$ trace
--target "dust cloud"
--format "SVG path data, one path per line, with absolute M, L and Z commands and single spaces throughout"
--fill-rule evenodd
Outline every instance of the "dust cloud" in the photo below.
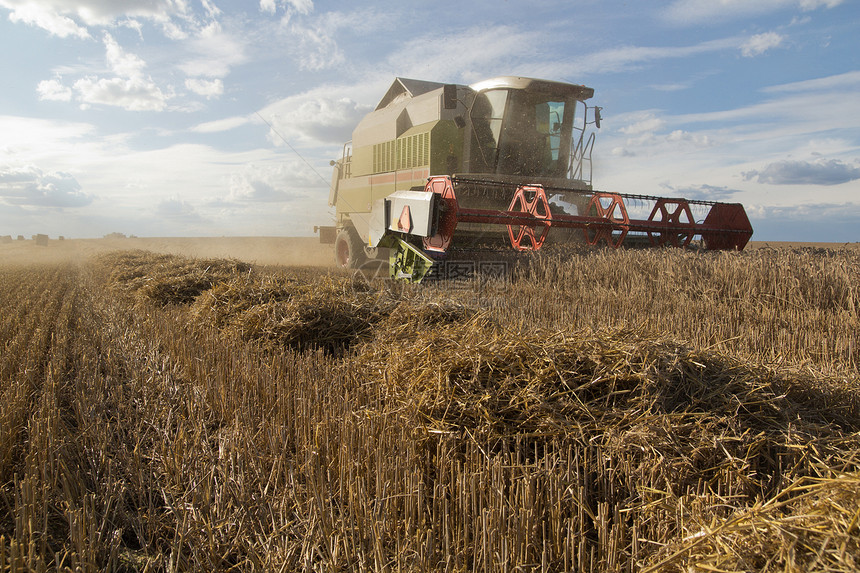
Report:
M 196 258 L 230 258 L 253 264 L 266 265 L 332 267 L 334 260 L 332 245 L 320 244 L 317 237 L 297 238 L 267 237 L 213 237 L 209 238 L 122 238 L 49 240 L 45 247 L 31 240 L 0 244 L 0 264 L 50 264 L 85 260 L 95 255 L 118 250 L 139 250 Z

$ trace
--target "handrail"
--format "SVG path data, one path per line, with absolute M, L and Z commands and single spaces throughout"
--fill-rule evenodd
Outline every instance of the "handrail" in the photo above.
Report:
M 344 144 L 342 156 L 342 178 L 351 178 L 351 173 L 352 141 L 350 140 Z
M 571 128 L 578 133 L 578 138 L 575 134 L 571 139 L 573 144 L 571 148 L 568 171 L 570 179 L 580 180 L 590 185 L 592 182 L 592 153 L 596 138 L 595 132 L 589 133 L 589 137 L 585 138 L 588 123 L 587 119 L 588 107 L 583 101 L 584 110 L 582 117 L 582 126 L 574 125 Z M 585 163 L 587 163 L 587 177 L 586 174 L 586 168 Z

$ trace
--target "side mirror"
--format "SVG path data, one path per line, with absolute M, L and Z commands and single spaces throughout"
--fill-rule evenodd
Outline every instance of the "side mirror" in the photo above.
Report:
M 457 108 L 457 86 L 454 84 L 446 84 L 443 89 L 443 105 L 444 109 L 448 110 L 452 110 Z
M 459 115 L 454 118 L 454 121 L 457 127 L 461 129 L 465 127 L 466 123 L 465 118 L 461 115 Z
M 601 114 L 601 110 L 602 108 L 594 106 L 594 118 L 595 124 L 598 129 L 601 127 L 601 121 L 602 117 Z

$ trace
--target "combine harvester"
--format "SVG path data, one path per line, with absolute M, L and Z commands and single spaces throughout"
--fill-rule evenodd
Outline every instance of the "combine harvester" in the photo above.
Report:
M 337 265 L 355 269 L 387 252 L 391 277 L 416 282 L 456 252 L 498 248 L 501 239 L 514 251 L 537 251 L 549 243 L 621 246 L 687 247 L 699 235 L 704 249 L 742 250 L 753 233 L 743 205 L 600 191 L 592 188 L 592 154 L 601 108 L 585 104 L 595 91 L 585 86 L 520 77 L 500 77 L 468 86 L 397 78 L 374 110 L 361 120 L 334 167 L 329 203 L 336 208 L 336 226 L 319 228 L 321 242 L 334 243 Z

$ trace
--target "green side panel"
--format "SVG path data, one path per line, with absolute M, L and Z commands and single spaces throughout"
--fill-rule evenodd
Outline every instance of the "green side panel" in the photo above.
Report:
M 463 129 L 457 127 L 454 121 L 447 121 L 430 122 L 412 127 L 396 139 L 353 149 L 351 172 L 353 177 L 384 173 L 429 166 L 433 175 L 448 173 L 447 169 L 452 163 L 457 165 L 456 171 L 462 167 L 463 141 Z
M 430 175 L 451 174 L 462 170 L 463 129 L 457 128 L 454 122 L 445 120 L 430 122 L 413 127 L 406 131 L 397 139 L 353 149 L 350 166 L 351 177 L 339 180 L 336 208 L 339 214 L 357 212 L 370 212 L 373 202 L 396 191 L 424 185 L 426 181 L 425 176 L 414 173 L 428 168 Z
M 357 212 L 365 213 L 370 212 L 372 203 L 371 188 L 366 182 L 366 179 L 347 178 L 340 181 L 339 183 L 336 207 L 338 214 Z
M 368 175 L 373 173 L 373 150 L 371 146 L 366 146 L 353 149 L 352 154 L 352 163 L 351 168 L 353 177 L 364 175 Z
M 462 171 L 463 161 L 463 147 L 464 129 L 458 128 L 453 121 L 438 121 L 431 131 L 431 142 L 430 175 L 450 175 Z
M 408 188 L 409 182 L 399 181 L 396 182 L 392 180 L 391 182 L 374 183 L 372 187 L 372 200 L 375 201 L 388 196 L 398 189 Z
M 400 170 L 427 167 L 430 162 L 431 134 L 433 127 L 441 122 L 428 122 L 428 123 L 412 127 L 396 139 L 353 149 L 352 154 L 351 176 L 355 177 L 394 172 Z

